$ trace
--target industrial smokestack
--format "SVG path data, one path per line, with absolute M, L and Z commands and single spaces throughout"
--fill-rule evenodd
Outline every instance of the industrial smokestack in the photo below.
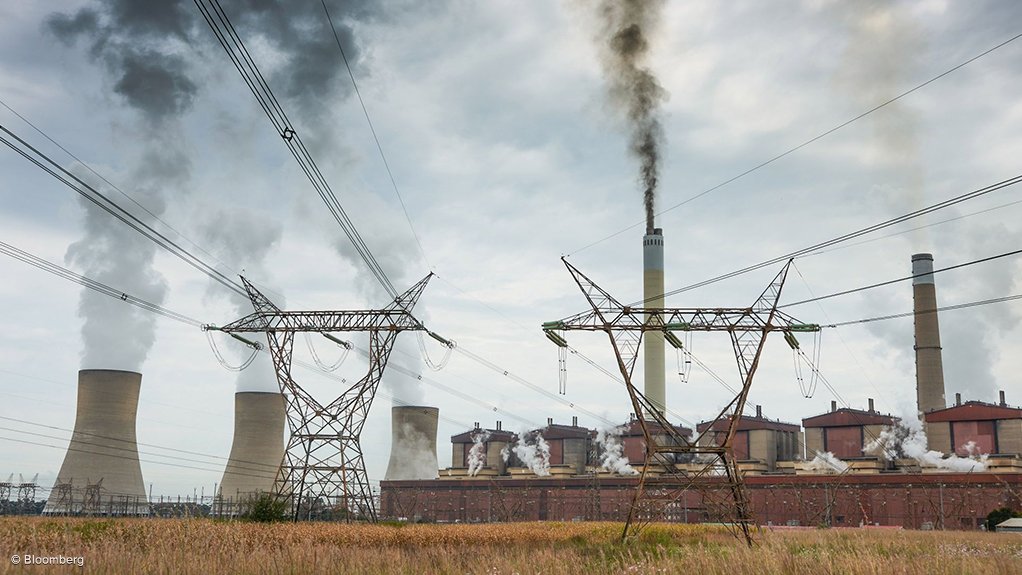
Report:
M 662 228 L 655 228 L 652 232 L 643 236 L 643 296 L 645 308 L 664 308 L 664 244 Z M 662 415 L 666 407 L 665 384 L 665 341 L 663 332 L 658 330 L 644 332 L 644 394 Z M 647 316 L 647 320 L 662 325 L 664 319 L 659 314 Z
M 912 254 L 915 342 L 917 397 L 917 408 L 920 415 L 928 412 L 946 407 L 945 392 L 934 280 L 933 275 L 933 255 L 928 253 Z
M 385 476 L 385 480 L 428 479 L 438 478 L 438 464 L 436 452 L 436 442 L 439 411 L 436 407 L 413 406 L 393 406 L 392 411 L 392 443 L 390 459 Z
M 220 485 L 220 495 L 226 501 L 241 502 L 263 492 L 271 492 L 284 455 L 284 429 L 286 417 L 284 396 L 278 392 L 241 391 L 235 394 L 234 436 L 229 458 Z
M 138 454 L 136 435 L 136 417 L 142 375 L 136 372 L 113 370 L 88 369 L 79 371 L 79 377 L 76 416 L 72 438 L 53 489 L 44 508 L 44 514 L 74 514 L 81 513 L 111 515 L 148 515 L 149 509 Z

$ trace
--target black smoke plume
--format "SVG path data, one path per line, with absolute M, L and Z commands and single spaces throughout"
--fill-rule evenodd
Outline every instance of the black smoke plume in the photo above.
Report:
M 658 21 L 663 2 L 659 0 L 601 0 L 597 8 L 601 27 L 599 38 L 602 65 L 611 102 L 622 112 L 628 124 L 630 135 L 630 151 L 640 160 L 640 181 L 642 185 L 647 233 L 652 233 L 653 229 L 663 131 L 661 123 L 659 106 L 666 98 L 667 94 L 647 64 L 650 45 L 649 34 Z

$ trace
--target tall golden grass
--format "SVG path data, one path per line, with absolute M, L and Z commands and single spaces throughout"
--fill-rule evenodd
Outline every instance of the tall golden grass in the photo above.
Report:
M 262 524 L 205 520 L 4 518 L 0 520 L 0 549 L 5 553 L 0 574 L 64 572 L 105 573 L 180 573 L 184 574 L 443 573 L 499 574 L 686 573 L 739 575 L 769 573 L 816 574 L 955 574 L 1022 573 L 1022 536 L 1014 534 L 848 530 L 825 530 L 761 533 L 751 549 L 721 530 L 705 526 L 657 525 L 647 528 L 635 542 L 619 543 L 620 523 L 529 523 L 470 525 L 354 525 L 318 523 Z M 10 555 L 29 553 L 36 555 L 84 555 L 85 568 L 12 565 Z

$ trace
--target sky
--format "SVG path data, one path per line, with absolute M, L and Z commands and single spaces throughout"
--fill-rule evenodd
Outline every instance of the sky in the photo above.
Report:
M 630 152 L 630 124 L 610 91 L 598 2 L 327 2 L 372 124 L 370 129 L 319 2 L 236 1 L 223 4 L 359 233 L 400 292 L 434 271 L 416 311 L 430 329 L 458 343 L 445 368 L 433 372 L 411 333 L 403 333 L 370 415 L 361 439 L 371 480 L 382 479 L 390 451 L 391 401 L 439 407 L 438 466 L 450 466 L 448 438 L 478 423 L 521 431 L 553 419 L 595 427 L 626 421 L 631 410 L 623 386 L 574 354 L 568 356 L 566 393 L 559 396 L 557 351 L 538 326 L 586 309 L 586 303 L 559 258 L 563 256 L 625 304 L 641 298 L 641 239 L 645 215 L 639 162 Z M 1022 40 L 1011 42 L 890 104 L 738 179 L 733 178 L 988 50 L 1022 32 L 1022 8 L 1013 2 L 792 2 L 666 2 L 648 20 L 646 67 L 661 87 L 656 225 L 664 229 L 666 288 L 676 289 L 788 253 L 1018 175 Z M 286 309 L 367 309 L 385 306 L 389 298 L 365 269 L 191 2 L 147 3 L 85 1 L 0 4 L 0 123 L 225 273 L 243 273 Z M 136 369 L 143 373 L 137 430 L 151 455 L 143 455 L 142 473 L 156 496 L 212 492 L 230 449 L 236 389 L 273 389 L 275 375 L 264 357 L 239 375 L 220 366 L 200 329 L 143 312 L 5 256 L 0 257 L 0 303 L 5 311 L 0 352 L 0 475 L 21 474 L 52 486 L 74 424 L 77 370 L 84 368 Z M 251 311 L 247 303 L 99 210 L 90 209 L 69 189 L 7 147 L 0 149 L 0 241 L 201 321 L 222 325 Z M 1017 250 L 1022 236 L 1022 187 L 1013 186 L 797 260 L 782 293 L 782 304 L 907 276 L 912 253 L 932 251 L 936 268 Z M 769 338 L 750 398 L 768 417 L 796 422 L 840 404 L 898 414 L 915 412 L 912 318 L 824 329 L 818 366 L 839 397 L 821 385 L 809 399 L 800 392 L 790 351 L 780 337 Z M 1010 302 L 941 314 L 947 396 L 995 402 L 999 389 L 1018 405 L 1022 307 Z M 911 287 L 903 283 L 785 309 L 807 323 L 829 324 L 911 311 Z M 936 275 L 938 304 L 949 305 L 1021 293 L 1017 256 Z M 711 418 L 730 397 L 725 389 L 698 366 L 684 383 L 669 349 L 667 399 L 672 419 L 688 425 Z M 781 267 L 773 266 L 667 298 L 669 307 L 733 307 L 750 305 Z M 693 355 L 734 386 L 738 377 L 728 339 L 721 334 L 694 334 Z M 586 358 L 613 371 L 611 348 L 600 333 L 568 332 L 568 342 Z M 301 383 L 326 402 L 341 391 L 339 382 L 301 368 Z M 348 380 L 360 378 L 366 364 L 353 355 L 335 373 Z M 216 340 L 230 362 L 242 360 L 243 347 L 222 336 Z M 316 337 L 312 344 L 326 363 L 340 352 Z M 167 448 L 202 453 L 183 468 Z M 81 160 L 77 162 L 17 116 L 28 120 Z M 427 337 L 425 349 L 435 362 L 445 350 Z M 295 358 L 312 361 L 306 342 L 298 337 Z M 374 129 L 394 178 L 396 194 L 373 137 Z

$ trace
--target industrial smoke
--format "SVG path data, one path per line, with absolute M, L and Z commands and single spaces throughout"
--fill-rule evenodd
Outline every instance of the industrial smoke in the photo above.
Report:
M 489 431 L 482 431 L 472 435 L 473 444 L 467 457 L 467 466 L 469 476 L 475 476 L 485 467 L 486 461 L 486 442 L 491 435 Z
M 621 439 L 622 433 L 626 430 L 627 425 L 597 430 L 596 442 L 601 448 L 600 465 L 603 470 L 622 475 L 634 475 L 638 472 L 632 468 L 624 454 L 624 449 Z
M 922 422 L 914 416 L 904 417 L 896 426 L 887 427 L 863 450 L 869 452 L 881 449 L 886 453 L 902 458 L 913 459 L 923 466 L 934 467 L 951 471 L 966 472 L 977 472 L 986 470 L 987 454 L 978 454 L 968 457 L 960 457 L 954 454 L 946 456 L 941 452 L 928 449 L 927 440 Z M 973 449 L 967 449 L 972 453 Z
M 597 7 L 600 23 L 600 30 L 598 38 L 602 66 L 610 101 L 623 117 L 627 125 L 630 139 L 630 152 L 639 160 L 640 168 L 639 180 L 642 185 L 647 234 L 653 233 L 656 195 L 660 168 L 661 145 L 663 133 L 660 117 L 660 104 L 668 96 L 648 65 L 650 46 L 650 34 L 658 21 L 663 4 L 662 0 L 602 0 Z
M 848 464 L 838 458 L 831 452 L 816 452 L 815 458 L 807 464 L 807 468 L 813 470 L 843 473 L 848 470 Z
M 549 445 L 538 431 L 526 431 L 519 434 L 519 441 L 512 446 L 506 446 L 501 452 L 504 462 L 508 461 L 512 452 L 519 460 L 537 476 L 550 476 L 550 452 Z

